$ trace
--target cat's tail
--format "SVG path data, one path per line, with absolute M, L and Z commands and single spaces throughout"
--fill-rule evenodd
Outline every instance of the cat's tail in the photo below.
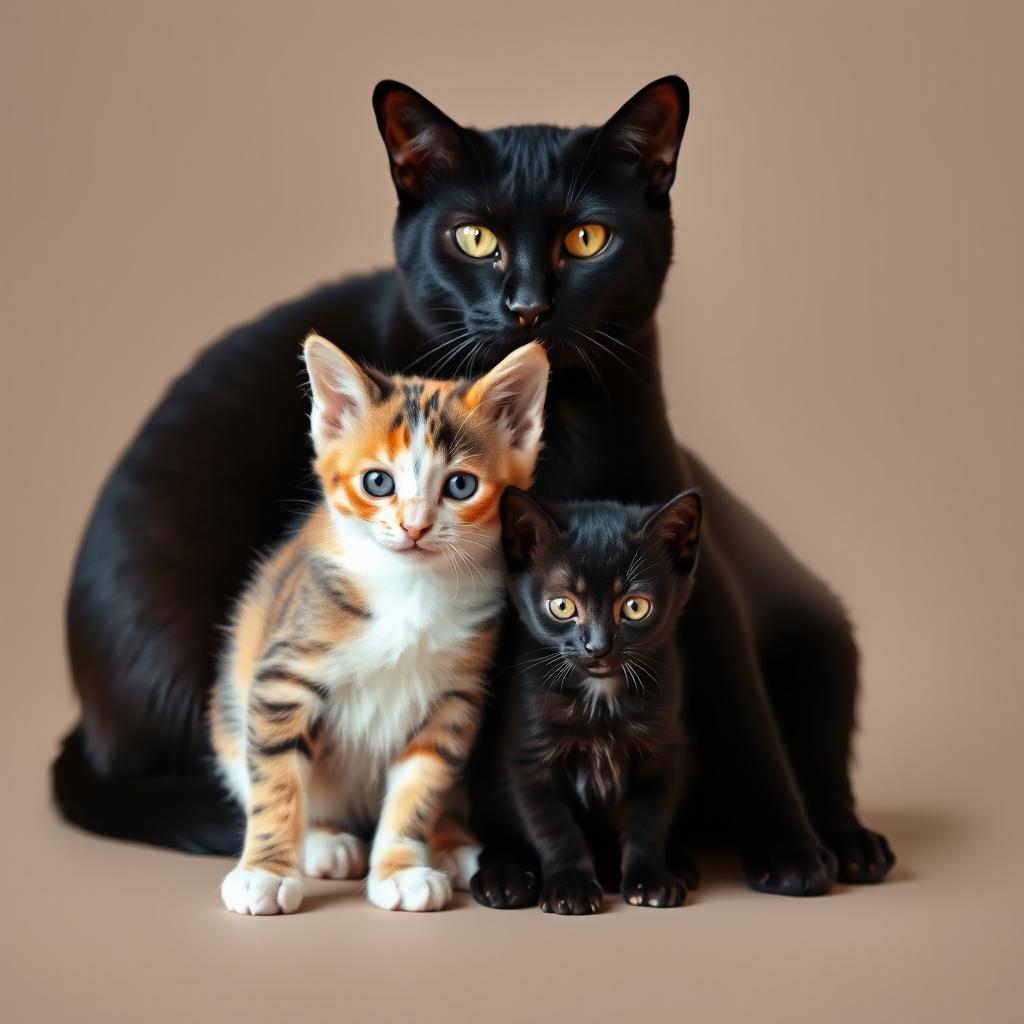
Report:
M 76 728 L 66 737 L 61 751 L 52 767 L 53 792 L 59 810 L 69 822 L 88 831 L 114 838 L 141 842 L 197 854 L 237 855 L 241 850 L 244 831 L 244 814 L 215 778 L 199 775 L 100 776 L 86 754 L 81 728 Z

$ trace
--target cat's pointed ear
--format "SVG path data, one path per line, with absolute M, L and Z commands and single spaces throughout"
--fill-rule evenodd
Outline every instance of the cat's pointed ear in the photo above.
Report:
M 622 157 L 638 164 L 650 189 L 659 196 L 667 193 L 674 181 L 679 151 L 689 113 L 689 91 L 686 82 L 680 77 L 672 75 L 657 80 L 647 85 L 626 102 L 600 130 L 600 138 L 604 145 L 619 152 Z
M 675 497 L 650 515 L 643 526 L 643 534 L 661 544 L 679 571 L 688 572 L 694 567 L 698 553 L 702 512 L 702 501 L 698 490 L 690 490 Z
M 327 340 L 312 333 L 304 343 L 304 356 L 312 392 L 311 431 L 315 450 L 319 453 L 325 445 L 345 432 L 357 418 L 384 395 L 390 382 L 379 373 L 372 376 L 361 368 L 357 363 Z
M 531 469 L 540 448 L 549 368 L 546 352 L 541 344 L 533 342 L 516 349 L 487 374 L 474 382 L 466 394 L 465 403 L 470 410 L 477 409 L 508 431 L 510 444 L 530 460 Z
M 460 126 L 416 91 L 401 83 L 386 80 L 378 83 L 373 93 L 372 102 L 378 126 L 389 156 L 392 176 L 400 198 L 408 197 L 419 198 L 424 194 L 430 176 L 437 171 L 456 166 L 464 152 L 466 144 L 465 133 Z
M 529 568 L 533 562 L 538 549 L 553 541 L 558 532 L 558 527 L 544 509 L 523 490 L 509 486 L 503 493 L 500 506 L 502 526 L 502 544 L 507 566 L 513 572 L 522 572 Z

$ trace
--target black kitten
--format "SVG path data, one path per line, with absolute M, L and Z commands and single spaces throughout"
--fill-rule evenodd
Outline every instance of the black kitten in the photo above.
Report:
M 471 889 L 479 903 L 501 909 L 535 904 L 538 894 L 543 911 L 585 915 L 599 909 L 603 888 L 620 886 L 624 900 L 637 906 L 679 907 L 696 879 L 691 868 L 683 881 L 673 876 L 666 863 L 666 841 L 678 800 L 684 760 L 681 671 L 675 636 L 677 622 L 692 588 L 698 552 L 701 501 L 692 490 L 657 508 L 590 501 L 544 509 L 523 492 L 511 487 L 502 501 L 503 538 L 512 598 L 520 622 L 507 690 L 495 765 L 477 773 L 476 826 L 485 848 Z

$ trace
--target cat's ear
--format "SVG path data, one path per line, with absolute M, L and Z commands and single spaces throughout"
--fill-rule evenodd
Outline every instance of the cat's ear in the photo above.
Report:
M 385 376 L 366 372 L 352 359 L 327 340 L 312 333 L 304 343 L 304 356 L 312 392 L 311 431 L 315 450 L 319 453 L 325 445 L 342 434 L 374 403 L 382 398 L 390 384 Z
M 506 562 L 510 570 L 517 573 L 527 570 L 532 564 L 538 549 L 552 542 L 557 535 L 558 527 L 546 512 L 523 490 L 510 486 L 503 493 L 500 506 L 502 526 L 502 544 Z
M 549 365 L 545 350 L 541 344 L 533 342 L 516 349 L 487 374 L 474 382 L 467 393 L 464 401 L 468 409 L 480 411 L 508 431 L 511 445 L 534 460 L 540 448 Z
M 690 490 L 675 497 L 650 515 L 643 526 L 643 534 L 661 544 L 672 559 L 677 569 L 686 573 L 693 569 L 698 554 L 702 511 L 702 502 L 698 490 Z
M 400 197 L 421 198 L 430 177 L 436 171 L 454 167 L 464 153 L 466 142 L 465 133 L 459 125 L 413 89 L 395 81 L 386 80 L 378 83 L 373 93 L 372 102 L 378 126 L 389 156 L 392 176 Z
M 689 91 L 686 82 L 673 74 L 657 80 L 644 87 L 620 108 L 600 130 L 599 138 L 605 146 L 619 152 L 622 157 L 638 164 L 650 189 L 656 194 L 662 195 L 668 192 L 675 178 L 678 155 L 689 112 Z

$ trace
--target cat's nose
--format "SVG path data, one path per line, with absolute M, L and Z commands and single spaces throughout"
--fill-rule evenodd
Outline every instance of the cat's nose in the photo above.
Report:
M 611 639 L 603 636 L 592 636 L 584 642 L 584 648 L 587 654 L 596 660 L 606 657 L 610 652 L 612 648 L 612 644 Z
M 402 508 L 398 517 L 398 524 L 405 534 L 414 542 L 419 540 L 430 530 L 433 523 L 433 517 L 430 509 L 425 503 L 418 501 L 409 501 Z
M 412 525 L 403 521 L 400 525 L 402 530 L 411 540 L 416 541 L 420 539 L 430 530 L 432 523 L 428 522 L 424 525 Z
M 534 329 L 539 323 L 541 319 L 552 307 L 551 302 L 538 302 L 528 303 L 509 297 L 505 302 L 512 315 L 516 316 L 521 326 Z

